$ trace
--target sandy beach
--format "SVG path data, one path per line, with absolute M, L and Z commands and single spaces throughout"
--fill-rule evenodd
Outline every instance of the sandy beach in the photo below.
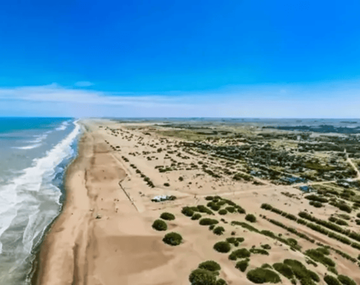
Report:
M 230 213 L 223 217 L 216 214 L 217 219 L 224 219 L 221 225 L 225 228 L 225 235 L 219 236 L 180 213 L 183 206 L 207 205 L 205 197 L 209 195 L 219 195 L 237 203 L 259 218 L 254 225 L 261 230 L 270 230 L 281 236 L 297 239 L 303 250 L 314 248 L 314 244 L 300 238 L 258 217 L 263 215 L 288 224 L 289 220 L 260 208 L 261 203 L 268 203 L 295 215 L 301 210 L 307 209 L 321 217 L 326 215 L 328 210 L 323 208 L 317 209 L 280 193 L 285 192 L 301 197 L 299 191 L 290 186 L 279 186 L 263 181 L 263 185 L 212 177 L 195 168 L 190 169 L 187 165 L 202 163 L 215 163 L 207 157 L 183 152 L 178 156 L 178 140 L 162 138 L 146 131 L 146 123 L 140 131 L 125 124 L 105 121 L 81 121 L 86 130 L 79 142 L 78 156 L 68 169 L 66 180 L 66 201 L 62 212 L 47 235 L 41 247 L 36 284 L 47 285 L 80 284 L 95 285 L 130 284 L 156 284 L 160 285 L 175 284 L 189 284 L 189 274 L 203 261 L 214 260 L 221 265 L 220 277 L 230 284 L 254 284 L 246 278 L 246 273 L 240 272 L 226 254 L 222 254 L 212 249 L 215 243 L 229 237 L 231 232 L 245 239 L 241 246 L 248 248 L 265 244 L 271 245 L 270 256 L 252 255 L 250 269 L 258 267 L 265 263 L 281 262 L 285 258 L 296 259 L 306 264 L 306 257 L 298 251 L 291 250 L 289 246 L 271 238 L 230 224 L 231 220 L 244 221 L 244 216 L 237 213 Z M 151 225 L 164 211 L 173 213 L 177 219 L 168 222 L 168 232 L 175 231 L 183 236 L 183 243 L 179 246 L 170 246 L 161 241 L 165 233 L 154 230 Z M 357 250 L 320 234 L 299 224 L 295 226 L 299 232 L 305 233 L 322 243 L 344 251 L 353 256 L 357 256 Z M 351 277 L 360 284 L 357 264 L 353 263 L 337 254 L 331 254 L 336 261 L 338 271 Z M 174 162 L 185 165 L 177 171 L 159 172 L 156 166 Z M 158 203 L 150 201 L 155 195 L 175 195 L 177 200 Z M 328 272 L 323 264 L 310 268 L 322 277 Z M 155 187 L 149 187 L 138 173 L 143 173 L 150 178 Z M 282 284 L 291 284 L 290 279 L 282 278 Z

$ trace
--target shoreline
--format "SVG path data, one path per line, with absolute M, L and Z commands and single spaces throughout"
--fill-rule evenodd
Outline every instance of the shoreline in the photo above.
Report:
M 32 254 L 34 256 L 29 273 L 27 274 L 26 279 L 27 284 L 34 285 L 38 284 L 37 280 L 40 268 L 40 255 L 43 244 L 48 234 L 52 230 L 53 226 L 62 214 L 65 204 L 67 200 L 66 189 L 66 180 L 68 176 L 70 167 L 75 162 L 79 155 L 79 147 L 78 145 L 83 136 L 84 133 L 80 133 L 76 143 L 75 153 L 73 157 L 66 166 L 64 170 L 61 187 L 59 187 L 61 194 L 59 201 L 60 205 L 59 213 L 48 225 L 45 229 L 41 240 L 35 248 L 33 249 Z M 78 120 L 74 122 L 78 123 Z

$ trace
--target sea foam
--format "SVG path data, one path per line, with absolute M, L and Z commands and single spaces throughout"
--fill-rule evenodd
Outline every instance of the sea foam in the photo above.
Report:
M 23 249 L 26 253 L 30 254 L 33 247 L 34 239 L 39 237 L 47 226 L 43 224 L 44 220 L 48 224 L 48 219 L 38 216 L 42 213 L 39 212 L 40 201 L 45 202 L 49 199 L 58 203 L 61 193 L 58 188 L 50 183 L 56 175 L 56 168 L 63 160 L 72 156 L 73 152 L 71 145 L 78 135 L 81 129 L 80 125 L 74 122 L 75 126 L 74 130 L 64 139 L 52 149 L 42 158 L 34 159 L 31 167 L 24 169 L 22 174 L 14 179 L 8 184 L 0 188 L 1 197 L 0 202 L 0 240 L 5 231 L 11 226 L 15 225 L 26 224 L 22 237 Z M 0 254 L 4 250 L 2 242 L 0 242 Z

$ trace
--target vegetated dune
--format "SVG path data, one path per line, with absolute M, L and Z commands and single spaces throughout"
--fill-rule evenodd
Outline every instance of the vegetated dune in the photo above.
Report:
M 252 275 L 256 276 L 258 283 L 275 282 L 278 274 L 283 284 L 306 282 L 316 282 L 306 270 L 311 270 L 319 276 L 321 285 L 325 275 L 338 276 L 332 272 L 351 277 L 360 285 L 360 270 L 356 260 L 360 250 L 314 230 L 285 216 L 289 213 L 299 219 L 298 212 L 304 211 L 320 219 L 326 220 L 340 209 L 330 205 L 320 208 L 312 207 L 301 191 L 291 186 L 275 185 L 259 179 L 257 184 L 245 179 L 233 180 L 234 173 L 242 173 L 240 165 L 228 165 L 226 160 L 212 157 L 182 145 L 182 139 L 159 136 L 150 123 L 135 124 L 106 121 L 83 121 L 86 131 L 79 144 L 79 156 L 69 169 L 66 180 L 66 203 L 62 213 L 47 236 L 41 250 L 38 284 L 107 284 L 190 284 L 189 276 L 203 261 L 215 261 L 221 268 L 216 275 L 206 275 L 210 270 L 194 272 L 191 278 L 210 278 L 210 283 L 221 278 L 228 284 L 253 284 Z M 299 260 L 306 268 L 305 276 L 287 278 L 275 270 L 271 265 L 289 260 Z M 175 219 L 165 220 L 157 226 L 152 225 L 165 212 L 173 214 Z M 174 200 L 152 202 L 153 197 L 162 195 L 175 196 Z M 280 214 L 260 207 L 265 203 L 286 213 Z M 221 241 L 226 242 L 221 249 L 214 249 L 214 245 Z M 181 243 L 175 235 L 164 236 L 173 232 L 180 234 L 182 238 Z M 331 247 L 326 254 L 322 253 L 321 245 Z M 359 227 L 355 223 L 351 223 L 350 229 L 358 231 Z M 268 220 L 275 220 L 285 227 L 273 223 Z M 346 258 L 338 252 L 347 254 L 352 260 Z M 242 256 L 248 250 L 251 256 Z

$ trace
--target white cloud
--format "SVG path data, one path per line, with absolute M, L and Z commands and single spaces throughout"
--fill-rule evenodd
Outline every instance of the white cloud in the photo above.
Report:
M 360 82 L 339 82 L 330 84 L 324 83 L 320 84 L 296 85 L 238 86 L 210 92 L 174 93 L 157 95 L 151 94 L 144 94 L 140 95 L 104 92 L 82 88 L 66 88 L 56 84 L 37 86 L 9 88 L 0 88 L 0 116 L 21 116 L 25 115 L 38 116 L 66 116 L 81 117 L 85 116 L 130 117 L 225 117 L 306 118 L 358 118 L 360 107 Z

